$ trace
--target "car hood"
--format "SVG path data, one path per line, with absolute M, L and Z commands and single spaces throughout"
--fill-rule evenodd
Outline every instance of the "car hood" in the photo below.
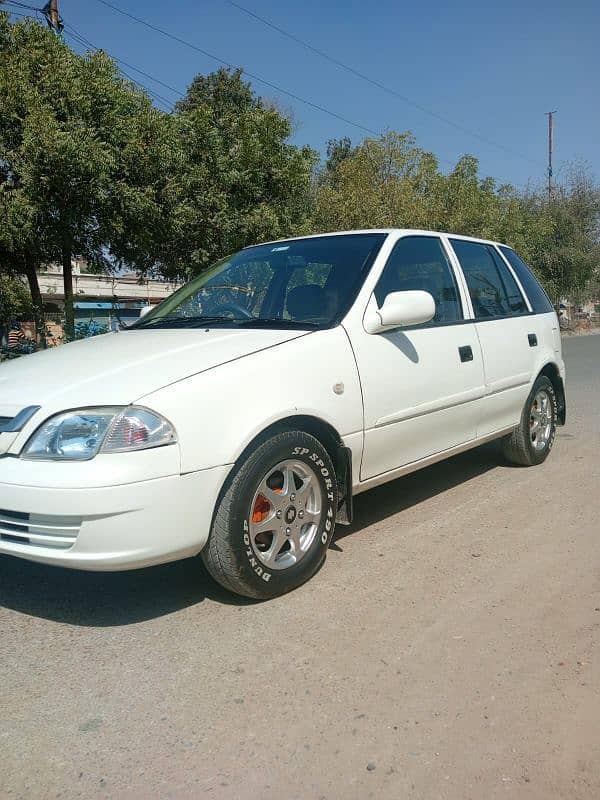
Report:
M 174 382 L 261 350 L 273 347 L 303 335 L 307 331 L 259 329 L 212 329 L 186 330 L 135 330 L 107 334 L 75 342 L 16 359 L 0 366 L 0 416 L 12 416 L 25 407 L 35 405 L 51 411 L 97 405 L 125 405 Z

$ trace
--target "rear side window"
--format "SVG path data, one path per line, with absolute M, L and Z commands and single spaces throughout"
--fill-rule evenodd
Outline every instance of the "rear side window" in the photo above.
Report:
M 424 290 L 431 294 L 435 302 L 436 311 L 433 320 L 427 325 L 455 322 L 463 318 L 460 300 L 453 272 L 439 238 L 423 236 L 408 236 L 400 239 L 393 248 L 379 281 L 375 289 L 375 297 L 380 308 L 383 304 L 386 296 L 392 292 L 415 290 Z
M 492 256 L 507 292 L 509 305 L 512 314 L 528 313 L 528 308 L 522 293 L 517 284 L 511 272 L 507 268 L 505 264 L 494 247 L 489 246 L 488 249 Z
M 546 313 L 555 311 L 552 304 L 544 290 L 530 269 L 514 250 L 505 246 L 499 246 L 499 249 L 510 264 L 522 285 L 527 295 L 533 310 L 536 313 Z
M 494 249 L 485 244 L 461 240 L 452 239 L 451 242 L 463 270 L 472 302 L 476 319 L 485 319 L 523 314 L 528 311 L 525 301 L 513 277 Z

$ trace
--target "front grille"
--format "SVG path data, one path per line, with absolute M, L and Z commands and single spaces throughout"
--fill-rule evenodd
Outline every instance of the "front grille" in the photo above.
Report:
M 0 540 L 19 544 L 60 549 L 69 549 L 75 542 L 82 523 L 82 518 L 53 516 L 10 511 L 0 509 Z

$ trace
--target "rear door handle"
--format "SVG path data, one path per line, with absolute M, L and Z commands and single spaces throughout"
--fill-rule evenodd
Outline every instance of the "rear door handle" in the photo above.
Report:
M 468 362 L 473 361 L 473 354 L 471 346 L 467 345 L 468 346 L 462 346 L 458 348 L 459 353 L 461 362 Z
M 534 333 L 529 333 L 528 335 L 528 339 L 530 347 L 534 347 L 538 345 L 537 335 Z

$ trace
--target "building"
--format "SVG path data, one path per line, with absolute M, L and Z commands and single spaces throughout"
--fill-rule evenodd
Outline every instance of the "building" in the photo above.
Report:
M 159 303 L 179 288 L 180 284 L 154 279 L 139 279 L 135 273 L 97 274 L 90 272 L 85 261 L 73 259 L 73 286 L 75 322 L 95 322 L 110 329 L 121 323 L 127 323 L 138 317 L 142 308 Z M 62 266 L 53 264 L 45 267 L 37 273 L 47 321 L 52 325 L 61 325 L 64 315 L 64 292 Z

